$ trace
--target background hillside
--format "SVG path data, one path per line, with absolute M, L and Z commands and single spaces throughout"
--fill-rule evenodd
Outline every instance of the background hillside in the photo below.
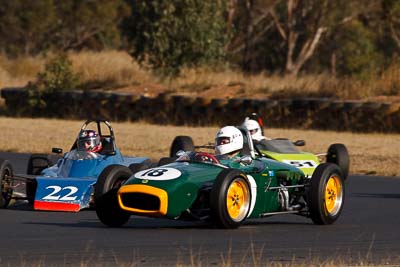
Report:
M 396 101 L 400 90 L 400 2 L 395 0 L 378 0 L 374 1 L 348 0 L 285 0 L 263 1 L 212 0 L 156 1 L 78 1 L 42 0 L 29 2 L 21 0 L 10 1 L 0 0 L 0 87 L 15 86 L 26 86 L 29 81 L 39 90 L 54 85 L 55 90 L 72 89 L 98 89 L 132 91 L 151 95 L 160 92 L 174 92 L 203 96 L 242 97 L 240 96 L 283 98 L 292 96 L 301 97 L 313 96 L 346 99 L 375 99 Z

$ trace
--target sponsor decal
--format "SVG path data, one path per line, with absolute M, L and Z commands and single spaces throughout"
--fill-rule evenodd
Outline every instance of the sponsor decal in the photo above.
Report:
M 283 162 L 289 164 L 298 168 L 313 168 L 317 167 L 318 164 L 315 161 L 311 160 L 283 160 Z
M 165 167 L 162 167 L 158 168 L 154 168 L 141 171 L 136 173 L 133 177 L 144 180 L 170 180 L 175 179 L 181 176 L 181 172 L 178 170 L 173 168 Z
M 75 194 L 78 190 L 78 188 L 73 186 L 60 187 L 60 186 L 55 185 L 51 185 L 44 188 L 52 191 L 41 199 L 44 199 L 42 200 L 62 201 L 72 201 L 76 200 L 77 196 Z

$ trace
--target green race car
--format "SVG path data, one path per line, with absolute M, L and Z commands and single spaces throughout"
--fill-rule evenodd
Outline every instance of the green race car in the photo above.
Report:
M 326 163 L 318 164 L 310 177 L 305 174 L 301 169 L 286 163 L 264 157 L 254 147 L 249 132 L 241 128 L 244 138 L 244 145 L 239 157 L 232 159 L 221 159 L 209 153 L 191 151 L 178 153 L 179 157 L 174 162 L 134 173 L 119 189 L 110 187 L 96 199 L 96 213 L 101 222 L 108 226 L 115 227 L 121 226 L 126 223 L 132 214 L 153 217 L 163 217 L 178 220 L 204 220 L 220 228 L 236 228 L 243 224 L 247 218 L 261 218 L 277 214 L 291 213 L 309 217 L 316 224 L 331 224 L 337 220 L 343 208 L 345 192 L 345 187 L 341 168 L 333 163 Z M 107 176 L 105 180 L 97 183 L 105 189 L 104 185 L 111 184 L 107 180 L 117 179 L 119 175 L 125 175 L 122 169 Z
M 301 151 L 296 147 L 305 145 L 305 140 L 298 140 L 295 142 L 291 142 L 290 140 L 282 138 L 268 140 L 266 139 L 259 141 L 253 141 L 255 150 L 264 157 L 286 163 L 294 166 L 302 170 L 307 177 L 311 177 L 317 166 L 323 162 L 319 158 L 326 155 L 326 162 L 334 163 L 339 166 L 342 172 L 343 178 L 345 181 L 347 179 L 349 171 L 349 155 L 345 146 L 339 143 L 330 145 L 326 153 L 317 154 L 317 155 L 307 152 Z M 204 148 L 214 149 L 214 145 L 210 143 L 210 144 L 199 146 L 195 146 L 191 136 L 176 136 L 171 145 L 170 152 L 170 158 L 163 158 L 160 163 L 165 163 L 169 162 L 176 157 L 176 153 L 180 151 L 192 151 Z

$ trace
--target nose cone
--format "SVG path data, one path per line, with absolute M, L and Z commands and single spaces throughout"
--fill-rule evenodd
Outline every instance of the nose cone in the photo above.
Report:
M 167 192 L 162 189 L 147 185 L 139 184 L 129 184 L 121 187 L 118 192 L 118 199 L 120 207 L 124 210 L 132 212 L 138 214 L 149 216 L 159 217 L 167 215 L 168 205 L 168 196 Z

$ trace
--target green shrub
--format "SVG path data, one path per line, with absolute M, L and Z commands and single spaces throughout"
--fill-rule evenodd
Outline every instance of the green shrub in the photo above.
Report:
M 28 99 L 28 105 L 36 110 L 42 110 L 47 108 L 51 108 L 51 103 L 55 92 L 60 91 L 73 90 L 78 88 L 80 82 L 79 75 L 73 72 L 72 67 L 72 63 L 64 53 L 51 59 L 46 63 L 44 71 L 38 73 L 36 81 L 31 82 L 27 85 Z

